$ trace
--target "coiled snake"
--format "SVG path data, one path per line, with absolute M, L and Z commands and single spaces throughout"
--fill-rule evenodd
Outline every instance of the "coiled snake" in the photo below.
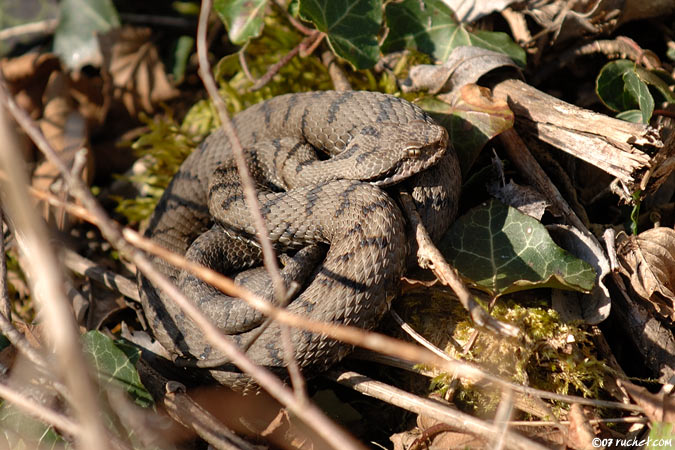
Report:
M 237 115 L 233 120 L 258 187 L 258 195 L 271 238 L 279 252 L 290 251 L 283 264 L 283 276 L 287 284 L 295 280 L 306 287 L 287 307 L 291 311 L 325 321 L 372 328 L 387 309 L 404 270 L 409 251 L 402 212 L 384 188 L 403 183 L 410 192 L 433 239 L 439 237 L 455 215 L 460 186 L 459 166 L 453 150 L 448 147 L 447 133 L 421 109 L 404 100 L 380 93 L 326 91 L 283 95 L 255 105 Z M 183 163 L 154 210 L 146 235 L 164 247 L 227 274 L 244 271 L 237 278 L 273 301 L 270 284 L 265 274 L 251 267 L 261 264 L 260 252 L 256 244 L 227 138 L 220 129 L 211 134 Z M 223 356 L 210 346 L 194 323 L 139 273 L 138 284 L 144 310 L 156 338 L 172 355 L 215 361 Z M 240 344 L 255 333 L 263 318 L 242 301 L 225 296 L 156 257 L 154 261 L 161 271 L 175 281 L 223 331 Z M 338 361 L 350 350 L 349 346 L 303 330 L 293 329 L 291 333 L 296 360 L 306 373 L 317 372 Z M 282 373 L 284 369 L 279 327 L 272 323 L 246 352 L 255 362 Z M 242 389 L 253 386 L 247 376 L 228 363 L 208 371 L 212 377 L 223 384 Z M 326 153 L 318 157 L 315 148 Z

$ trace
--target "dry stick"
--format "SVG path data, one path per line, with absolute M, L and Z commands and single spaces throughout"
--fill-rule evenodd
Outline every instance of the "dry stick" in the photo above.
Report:
M 503 431 L 496 426 L 433 400 L 417 396 L 400 389 L 372 379 L 353 371 L 340 372 L 330 371 L 324 375 L 328 378 L 364 394 L 384 401 L 415 413 L 431 417 L 450 425 L 461 431 L 484 438 L 498 437 Z M 508 449 L 527 450 L 542 450 L 546 449 L 539 444 L 516 433 L 506 430 L 504 434 L 504 444 Z
M 170 417 L 187 428 L 193 430 L 210 445 L 217 449 L 231 448 L 234 444 L 238 450 L 255 450 L 256 447 L 239 437 L 232 431 L 226 428 L 220 422 L 185 393 L 184 386 L 179 383 L 170 381 L 159 373 L 145 359 L 139 359 L 138 370 L 143 383 L 148 389 L 158 404 L 162 404 Z
M 62 275 L 58 269 L 60 265 L 52 252 L 45 226 L 32 207 L 25 187 L 28 183 L 24 164 L 18 156 L 9 127 L 4 108 L 0 107 L 0 142 L 4 143 L 0 152 L 0 163 L 5 173 L 13 175 L 11 180 L 2 180 L 4 200 L 16 229 L 21 230 L 21 239 L 17 239 L 30 267 L 30 275 L 29 280 L 32 292 L 45 316 L 49 318 L 45 324 L 54 347 L 63 378 L 70 390 L 71 405 L 81 425 L 81 432 L 76 438 L 81 448 L 109 448 L 106 428 L 102 424 L 97 401 L 97 391 L 92 383 L 85 359 L 80 349 L 77 327 L 62 288 Z M 0 79 L 0 106 L 8 103 L 4 79 Z
M 212 75 L 207 53 L 206 38 L 209 17 L 212 7 L 212 0 L 202 0 L 197 31 L 197 49 L 199 65 L 199 74 L 208 93 L 218 112 L 222 128 L 229 141 L 237 167 L 243 190 L 246 205 L 251 217 L 263 255 L 263 264 L 272 281 L 277 302 L 281 304 L 288 300 L 288 293 L 280 273 L 275 253 L 270 240 L 266 223 L 261 211 L 254 182 L 249 172 L 243 148 L 227 110 L 226 104 L 220 95 Z M 281 338 L 283 350 L 283 355 L 295 394 L 300 401 L 306 401 L 305 382 L 297 363 L 289 328 L 281 326 Z
M 314 45 L 318 45 L 322 38 L 323 33 L 315 30 L 311 35 L 305 38 L 297 45 L 287 53 L 276 63 L 269 67 L 266 73 L 262 77 L 258 79 L 250 89 L 251 92 L 258 90 L 265 86 L 278 72 L 282 67 L 286 65 L 289 61 L 303 50 Z
M 322 64 L 327 67 L 334 89 L 338 91 L 347 91 L 352 90 L 351 83 L 342 69 L 338 64 L 334 52 L 327 50 L 322 53 Z
M 644 411 L 641 406 L 633 404 L 627 404 L 615 401 L 599 400 L 590 399 L 582 397 L 554 393 L 526 386 L 522 386 L 504 381 L 506 384 L 496 383 L 501 387 L 507 387 L 515 392 L 536 397 L 569 403 L 576 403 L 584 405 L 606 408 L 611 408 L 643 413 Z M 393 352 L 388 352 L 384 354 L 377 353 L 370 351 L 358 350 L 349 355 L 353 358 L 361 359 L 382 364 L 420 374 L 430 378 L 437 376 L 438 374 L 428 370 L 420 369 L 410 362 L 391 355 Z M 492 383 L 492 375 L 483 378 L 488 383 Z M 483 381 L 478 380 L 477 383 L 483 385 Z
M 140 303 L 140 298 L 136 281 L 120 275 L 101 266 L 69 249 L 62 249 L 63 258 L 63 262 L 67 268 L 78 274 L 88 277 L 101 283 L 108 288 Z
M 0 41 L 29 34 L 43 34 L 45 35 L 53 33 L 58 24 L 58 19 L 51 19 L 42 21 L 29 23 L 0 30 Z
M 254 379 L 257 383 L 336 448 L 341 449 L 359 449 L 364 448 L 353 437 L 337 427 L 315 406 L 308 402 L 300 402 L 288 388 L 272 373 L 254 363 L 230 340 L 223 336 L 219 329 L 165 276 L 156 270 L 144 254 L 125 240 L 118 225 L 110 219 L 88 189 L 80 179 L 72 177 L 69 170 L 51 147 L 39 129 L 25 111 L 21 110 L 13 99 L 7 95 L 7 88 L 0 70 L 0 96 L 4 96 L 6 105 L 16 120 L 45 156 L 58 170 L 70 187 L 72 195 L 83 204 L 89 215 L 94 218 L 94 223 L 101 231 L 103 235 L 123 256 L 127 258 L 156 286 L 164 291 L 195 323 L 203 331 L 205 339 L 229 357 L 231 361 Z M 135 231 L 125 230 L 125 235 L 135 236 L 138 242 L 146 242 L 149 248 L 161 248 L 150 241 L 142 239 Z M 240 289 L 263 304 L 271 307 L 266 301 Z M 189 264 L 182 256 L 168 252 L 179 261 Z M 94 446 L 88 448 L 102 448 Z
M 11 322 L 11 300 L 9 296 L 7 280 L 7 272 L 6 257 L 4 245 L 4 220 L 2 206 L 0 202 L 0 313 L 7 321 Z
M 518 168 L 519 172 L 549 200 L 563 215 L 567 222 L 589 235 L 592 235 L 564 199 L 558 190 L 529 151 L 526 145 L 515 130 L 512 128 L 507 130 L 499 135 L 500 141 L 503 144 L 511 162 Z
M 230 296 L 241 298 L 252 307 L 279 322 L 313 332 L 323 334 L 336 340 L 421 364 L 429 364 L 445 370 L 456 372 L 458 375 L 474 381 L 482 379 L 489 380 L 504 388 L 511 388 L 512 384 L 488 373 L 474 365 L 456 360 L 448 361 L 421 347 L 377 333 L 367 331 L 356 327 L 318 321 L 292 313 L 285 309 L 277 307 L 226 277 L 215 271 L 187 260 L 182 256 L 160 247 L 133 230 L 126 228 L 122 232 L 127 241 L 142 250 L 160 257 L 176 267 L 192 273 Z
M 457 296 L 459 301 L 469 313 L 475 324 L 502 335 L 514 337 L 520 333 L 518 328 L 512 325 L 501 322 L 491 317 L 474 299 L 470 292 L 461 280 L 456 270 L 446 262 L 443 256 L 433 243 L 421 223 L 421 219 L 414 206 L 409 194 L 402 190 L 398 192 L 402 204 L 414 230 L 418 245 L 418 260 L 421 267 L 430 269 L 444 285 L 450 286 Z
M 58 428 L 62 431 L 73 436 L 81 436 L 83 433 L 82 427 L 65 416 L 46 407 L 41 404 L 28 399 L 22 394 L 14 390 L 3 383 L 0 383 L 0 397 L 8 401 L 29 415 L 45 423 Z M 88 448 L 100 448 L 99 446 Z

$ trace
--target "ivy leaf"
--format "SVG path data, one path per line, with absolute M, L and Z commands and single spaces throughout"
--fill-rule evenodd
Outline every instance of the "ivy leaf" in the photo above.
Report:
M 91 331 L 82 336 L 84 350 L 90 355 L 102 386 L 111 383 L 117 384 L 128 392 L 139 406 L 150 407 L 153 403 L 153 398 L 142 384 L 135 365 L 140 356 L 140 350 L 122 341 L 116 341 L 97 331 Z
M 73 447 L 66 441 L 51 427 L 24 413 L 18 408 L 11 404 L 7 403 L 3 403 L 0 407 L 0 423 L 2 423 L 2 427 L 0 427 L 0 448 L 16 449 L 25 448 L 31 448 L 39 450 L 58 449 L 70 449 Z
M 637 109 L 632 109 L 623 111 L 614 116 L 618 119 L 634 123 L 643 123 L 643 116 L 641 111 Z
M 639 66 L 629 60 L 617 60 L 606 64 L 601 70 L 596 80 L 596 93 L 604 104 L 609 108 L 615 111 L 622 112 L 639 109 L 642 123 L 649 123 L 654 109 L 654 100 L 648 85 L 654 86 L 669 102 L 672 98 L 667 83 L 657 75 Z M 630 112 L 617 117 L 634 121 L 636 115 Z
M 54 51 L 69 68 L 78 69 L 89 64 L 96 66 L 101 64 L 102 58 L 96 34 L 107 31 L 120 25 L 117 12 L 111 0 L 63 0 L 60 5 L 59 16 L 59 23 L 55 31 L 54 42 Z
M 445 62 L 454 48 L 460 46 L 476 46 L 506 54 L 521 66 L 525 66 L 525 52 L 505 33 L 484 31 L 470 32 L 460 23 L 456 19 L 451 9 L 441 0 L 427 0 L 423 2 L 416 0 L 406 0 L 399 3 L 392 2 L 387 5 L 385 13 L 389 32 L 382 46 L 382 50 L 386 52 L 401 50 L 405 48 L 417 50 L 429 54 L 441 62 Z
M 534 219 L 519 212 L 495 200 L 473 209 L 459 219 L 455 223 L 442 240 L 439 247 L 448 260 L 466 278 L 477 288 L 496 296 L 533 288 L 557 288 L 589 292 L 592 288 L 596 279 L 594 269 L 587 263 L 571 255 L 559 247 L 553 242 L 544 226 Z
M 629 95 L 637 100 L 642 116 L 642 123 L 648 124 L 654 109 L 654 100 L 649 91 L 647 84 L 642 81 L 635 72 L 630 71 L 623 74 L 623 80 L 625 84 L 625 89 Z
M 460 89 L 451 105 L 433 97 L 427 97 L 418 102 L 419 106 L 432 113 L 433 117 L 448 130 L 451 142 L 457 153 L 463 175 L 468 172 L 485 144 L 495 136 L 512 127 L 514 122 L 514 115 L 505 101 L 493 99 L 488 90 L 475 84 L 467 84 Z
M 377 63 L 380 54 L 377 37 L 382 21 L 382 0 L 300 0 L 299 11 L 301 18 L 313 22 L 317 29 L 325 33 L 329 43 L 334 53 L 351 63 L 357 69 L 368 69 Z
M 228 35 L 230 39 L 234 44 L 241 45 L 245 44 L 248 40 L 260 36 L 264 24 L 263 21 L 268 0 L 215 0 L 213 8 L 226 26 L 228 31 Z

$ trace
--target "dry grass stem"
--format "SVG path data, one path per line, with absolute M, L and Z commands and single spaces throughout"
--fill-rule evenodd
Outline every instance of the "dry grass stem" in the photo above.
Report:
M 67 299 L 63 291 L 63 275 L 59 270 L 60 266 L 51 249 L 46 228 L 42 220 L 31 207 L 26 206 L 31 204 L 26 187 L 28 183 L 25 167 L 19 156 L 4 108 L 0 108 L 0 141 L 4 143 L 0 152 L 0 165 L 5 173 L 11 175 L 11 179 L 2 180 L 3 201 L 17 231 L 17 241 L 29 267 L 29 283 L 38 307 L 48 319 L 44 324 L 54 348 L 61 374 L 69 388 L 72 407 L 81 425 L 81 434 L 76 436 L 77 442 L 84 448 L 108 449 L 107 431 L 100 419 L 97 390 L 92 382 L 88 367 L 80 348 L 77 328 Z M 0 79 L 0 105 L 7 104 L 5 81 Z
M 502 432 L 499 427 L 479 419 L 433 400 L 417 396 L 400 389 L 372 379 L 368 377 L 352 371 L 341 372 L 329 371 L 325 376 L 332 380 L 349 387 L 368 396 L 374 397 L 412 412 L 428 416 L 450 425 L 460 431 L 472 434 L 479 437 L 488 439 L 498 437 Z M 506 429 L 504 433 L 504 443 L 506 448 L 517 450 L 545 450 L 543 446 Z
M 208 59 L 206 38 L 208 26 L 208 20 L 212 7 L 212 0 L 203 0 L 201 7 L 197 32 L 197 51 L 199 63 L 199 74 L 206 89 L 217 110 L 223 131 L 227 137 L 236 163 L 244 195 L 245 202 L 251 217 L 263 255 L 263 263 L 273 283 L 275 295 L 278 304 L 283 304 L 288 297 L 280 272 L 276 257 L 260 207 L 254 182 L 248 168 L 242 145 L 232 122 L 229 116 L 225 102 L 221 97 L 211 72 L 211 68 Z M 306 396 L 304 389 L 305 384 L 295 357 L 295 353 L 289 332 L 282 327 L 281 340 L 284 351 L 283 356 L 287 365 L 292 384 L 298 399 L 305 402 Z

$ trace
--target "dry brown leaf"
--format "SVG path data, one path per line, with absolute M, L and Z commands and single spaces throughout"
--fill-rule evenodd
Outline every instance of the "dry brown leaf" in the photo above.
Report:
M 53 72 L 45 90 L 43 102 L 45 105 L 43 117 L 40 121 L 40 127 L 45 137 L 63 160 L 70 168 L 73 164 L 76 153 L 81 149 L 85 149 L 85 164 L 80 173 L 85 182 L 90 183 L 93 178 L 93 162 L 89 148 L 88 133 L 84 119 L 74 106 L 69 91 L 69 81 L 67 75 L 61 72 Z M 46 191 L 52 190 L 54 182 L 60 177 L 59 169 L 45 159 L 35 168 L 32 184 L 36 189 Z M 56 216 L 58 225 L 62 228 L 66 225 L 66 217 L 63 211 L 57 211 Z M 45 215 L 47 218 L 49 210 L 45 206 Z
M 15 96 L 17 103 L 35 119 L 38 119 L 42 114 L 42 97 L 44 89 L 53 71 L 60 70 L 60 61 L 56 55 L 49 53 L 40 54 L 34 53 L 30 53 L 15 58 L 2 60 L 2 69 L 10 91 Z
M 660 226 L 641 233 L 637 237 L 631 236 L 620 243 L 617 252 L 620 259 L 623 272 L 630 278 L 632 288 L 638 295 L 651 303 L 659 315 L 675 323 L 675 230 Z
M 652 422 L 675 423 L 675 397 L 672 393 L 668 394 L 662 392 L 655 394 L 640 386 L 638 386 L 626 380 L 617 380 L 620 387 L 624 388 L 635 402 L 642 407 L 646 415 Z
M 136 117 L 141 110 L 152 114 L 155 105 L 159 102 L 168 100 L 176 96 L 178 92 L 169 81 L 155 45 L 148 41 L 152 30 L 145 28 L 123 27 L 99 36 L 99 40 L 104 61 L 103 67 L 111 77 L 113 89 L 113 97 L 117 100 L 122 102 L 132 117 Z

